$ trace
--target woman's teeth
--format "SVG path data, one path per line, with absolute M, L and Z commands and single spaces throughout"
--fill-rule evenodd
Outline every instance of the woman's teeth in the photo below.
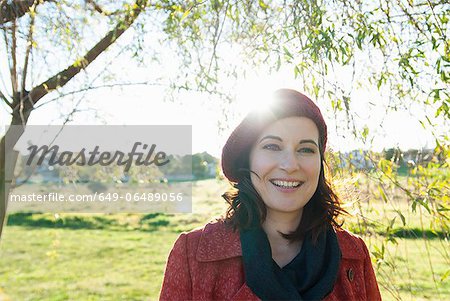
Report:
M 272 183 L 276 186 L 283 188 L 295 188 L 299 187 L 302 183 L 303 182 L 295 181 L 288 181 L 274 180 L 270 182 Z

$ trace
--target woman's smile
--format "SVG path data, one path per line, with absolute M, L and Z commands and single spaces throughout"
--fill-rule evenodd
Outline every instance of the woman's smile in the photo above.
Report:
M 301 186 L 304 182 L 302 181 L 293 180 L 285 179 L 271 179 L 273 180 L 269 180 L 272 184 L 278 188 L 286 189 L 291 190 L 293 191 Z

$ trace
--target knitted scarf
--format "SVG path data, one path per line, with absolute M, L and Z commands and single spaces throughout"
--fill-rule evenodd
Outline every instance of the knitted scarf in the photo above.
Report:
M 254 228 L 240 231 L 240 236 L 244 268 L 246 283 L 257 296 L 263 300 L 320 300 L 327 296 L 333 289 L 336 280 L 341 258 L 341 252 L 338 243 L 336 234 L 330 225 L 327 231 L 319 235 L 317 242 L 313 245 L 310 233 L 306 236 L 303 242 L 302 248 L 298 255 L 288 264 L 281 269 L 272 258 L 270 245 L 266 234 L 261 227 Z

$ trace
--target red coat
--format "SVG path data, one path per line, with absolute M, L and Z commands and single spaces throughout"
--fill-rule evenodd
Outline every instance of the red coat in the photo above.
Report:
M 245 283 L 241 246 L 239 234 L 229 229 L 221 222 L 208 223 L 204 228 L 194 230 L 188 233 L 182 233 L 177 240 L 169 256 L 159 300 L 260 300 Z M 332 293 L 324 300 L 367 300 L 372 301 L 381 300 L 380 294 L 368 251 L 366 246 L 362 239 L 342 230 L 338 230 L 337 235 L 342 254 L 342 258 L 338 277 Z

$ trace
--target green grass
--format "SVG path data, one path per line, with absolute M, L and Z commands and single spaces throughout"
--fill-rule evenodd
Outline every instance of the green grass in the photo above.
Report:
M 2 290 L 14 300 L 135 300 L 156 299 L 159 291 L 166 258 L 172 243 L 178 234 L 170 232 L 149 232 L 127 231 L 30 228 L 11 226 L 6 229 L 5 235 L 2 240 L 0 271 L 0 281 Z
M 449 255 L 450 245 L 447 241 L 436 239 L 431 240 L 415 239 L 397 239 L 395 243 L 389 243 L 385 244 L 384 255 L 378 262 L 374 262 L 374 266 L 381 291 L 384 300 L 448 300 L 450 296 L 450 283 L 448 278 L 444 279 L 446 275 L 450 270 L 449 264 L 450 260 Z M 379 252 L 384 239 L 383 237 L 378 236 L 374 238 L 365 237 L 366 242 L 373 254 Z
M 195 182 L 193 189 L 193 214 L 60 214 L 56 216 L 49 213 L 35 214 L 17 213 L 11 215 L 0 244 L 0 299 L 2 299 L 1 291 L 13 300 L 157 300 L 159 292 L 167 255 L 179 233 L 204 224 L 213 216 L 224 212 L 226 205 L 220 195 L 228 185 L 212 180 Z M 376 271 L 384 300 L 450 300 L 450 277 L 446 278 L 446 273 L 450 273 L 449 242 L 436 236 L 432 239 L 422 239 L 434 233 L 427 226 L 431 219 L 419 211 L 409 215 L 406 225 L 395 223 L 393 228 L 412 234 L 404 235 L 383 235 L 383 227 L 391 214 L 395 214 L 397 209 L 372 200 L 369 205 L 362 201 L 358 207 L 366 219 L 350 218 L 345 226 L 363 235 L 368 233 L 362 225 L 363 221 L 372 223 L 372 235 L 363 237 L 380 265 Z M 408 207 L 399 201 L 396 205 L 406 214 Z M 422 223 L 418 222 L 419 214 L 422 214 Z

